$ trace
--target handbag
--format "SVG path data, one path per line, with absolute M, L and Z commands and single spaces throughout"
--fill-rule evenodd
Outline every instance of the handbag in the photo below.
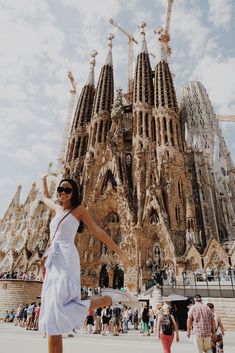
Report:
M 57 226 L 54 234 L 51 240 L 50 244 L 46 249 L 41 259 L 42 278 L 44 280 L 46 273 L 46 267 L 45 265 L 48 255 L 47 256 L 48 251 L 52 244 L 55 238 L 55 237 L 60 225 L 65 218 L 71 213 L 73 209 L 72 209 L 67 213 L 65 215 L 60 221 Z

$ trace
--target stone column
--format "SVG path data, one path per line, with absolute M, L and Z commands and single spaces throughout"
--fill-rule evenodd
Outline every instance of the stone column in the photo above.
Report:
M 166 133 L 164 125 L 164 118 L 163 116 L 160 120 L 161 130 L 161 145 L 165 145 L 165 133 Z
M 168 116 L 166 121 L 167 125 L 167 134 L 168 142 L 168 146 L 172 146 L 171 138 L 171 134 L 170 127 L 169 117 Z
M 161 303 L 162 303 L 163 299 L 162 294 L 162 289 L 157 286 L 154 286 L 153 293 L 153 295 L 151 299 L 151 306 L 152 304 L 153 308 L 156 308 L 157 305 Z

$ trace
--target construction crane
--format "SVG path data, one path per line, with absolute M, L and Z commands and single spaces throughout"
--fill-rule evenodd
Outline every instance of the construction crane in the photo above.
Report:
M 75 80 L 71 71 L 68 71 L 68 72 L 67 76 L 69 80 L 71 85 L 68 102 L 67 112 L 62 139 L 60 149 L 57 165 L 57 170 L 59 174 L 62 170 L 64 166 L 66 155 L 68 144 L 69 133 L 70 131 L 72 118 L 74 109 L 75 99 L 77 93 L 77 89 Z
M 216 115 L 217 119 L 217 120 L 221 121 L 230 122 L 235 122 L 235 115 Z
M 133 35 L 128 32 L 121 27 L 121 25 L 111 18 L 109 20 L 110 24 L 111 24 L 117 28 L 125 35 L 128 37 L 128 92 L 131 93 L 133 92 L 133 43 L 134 43 L 138 44 L 137 40 L 133 37 Z
M 161 45 L 161 58 L 167 61 L 167 60 L 170 56 L 173 53 L 169 44 L 170 38 L 170 33 L 169 35 L 170 30 L 170 26 L 172 9 L 173 4 L 174 0 L 168 0 L 167 12 L 165 24 L 165 29 L 161 28 L 163 27 L 158 27 L 154 32 L 159 36 L 158 40 L 160 41 Z

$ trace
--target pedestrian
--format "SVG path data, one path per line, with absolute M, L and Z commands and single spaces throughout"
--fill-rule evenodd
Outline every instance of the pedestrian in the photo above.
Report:
M 215 322 L 213 316 L 213 314 L 208 306 L 202 303 L 201 295 L 195 295 L 195 304 L 191 306 L 188 313 L 187 328 L 187 336 L 190 338 L 192 330 L 193 336 L 192 334 L 192 339 L 195 349 L 197 353 L 212 353 L 211 346 L 211 340 L 216 340 L 216 335 Z
M 88 333 L 91 334 L 92 332 L 92 326 L 94 326 L 94 312 L 93 310 L 89 310 L 88 315 L 86 321 L 86 323 L 88 327 Z
M 47 185 L 47 175 L 42 176 L 43 188 L 42 193 L 43 197 L 43 201 L 51 210 L 55 212 L 55 216 L 52 220 L 50 225 L 51 243 L 44 256 L 44 261 L 46 269 L 45 278 L 43 284 L 41 298 L 41 307 L 39 323 L 40 330 L 47 333 L 48 337 L 48 347 L 49 353 L 62 353 L 62 334 L 81 327 L 88 313 L 89 309 L 106 306 L 112 304 L 112 298 L 108 296 L 100 297 L 82 301 L 81 296 L 80 271 L 80 263 L 78 251 L 74 243 L 76 233 L 80 231 L 82 222 L 86 225 L 90 233 L 105 244 L 112 250 L 118 254 L 124 265 L 128 265 L 128 260 L 127 255 L 123 253 L 112 239 L 102 230 L 98 227 L 91 217 L 87 209 L 81 205 L 79 196 L 78 187 L 75 181 L 71 179 L 62 179 L 57 188 L 58 204 L 54 203 L 50 198 Z
M 158 316 L 157 327 L 157 333 L 158 337 L 161 341 L 163 348 L 163 352 L 166 353 L 171 353 L 171 346 L 173 342 L 174 338 L 174 331 L 176 338 L 176 342 L 179 342 L 178 326 L 177 325 L 174 317 L 170 312 L 170 307 L 166 304 L 165 303 L 162 307 L 161 312 Z
M 102 327 L 101 319 L 102 311 L 102 307 L 98 307 L 97 309 L 96 307 L 95 316 L 95 329 L 94 334 L 100 334 L 101 332 L 101 325 Z
M 137 330 L 138 330 L 139 316 L 138 311 L 139 310 L 135 309 L 133 317 L 133 321 L 134 329 Z
M 142 313 L 142 332 L 143 336 L 146 336 L 146 333 L 148 337 L 150 335 L 149 330 L 149 309 L 147 303 L 145 303 L 144 306 Z
M 107 331 L 109 323 L 108 312 L 108 308 L 104 307 L 102 310 L 101 316 L 102 320 L 101 318 L 102 322 L 102 335 L 106 336 L 107 335 Z
M 123 308 L 122 316 L 123 320 L 123 333 L 128 333 L 128 327 L 129 315 L 129 311 L 127 307 L 127 306 L 124 305 Z
M 38 331 L 39 320 L 40 312 L 41 303 L 37 303 L 39 304 L 35 307 L 35 315 L 34 326 L 34 330 L 37 331 Z
M 212 340 L 212 352 L 215 353 L 224 353 L 223 344 L 224 329 L 221 319 L 215 311 L 214 308 L 214 304 L 212 303 L 207 303 L 207 305 L 211 310 L 214 316 L 216 332 L 216 340 Z
M 115 336 L 119 336 L 120 325 L 121 313 L 121 303 L 117 304 L 115 304 L 115 307 L 114 305 L 112 313 L 113 317 L 113 335 Z
M 149 308 L 149 320 L 151 332 L 151 333 L 155 332 L 153 331 L 154 329 L 154 324 L 155 314 L 153 309 L 151 305 Z

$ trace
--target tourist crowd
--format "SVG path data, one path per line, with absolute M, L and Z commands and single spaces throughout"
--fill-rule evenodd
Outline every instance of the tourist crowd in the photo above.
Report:
M 40 277 L 35 275 L 35 273 L 31 272 L 25 272 L 27 273 L 21 272 L 16 272 L 10 271 L 8 272 L 0 273 L 0 279 L 6 279 L 23 280 L 30 280 L 39 281 L 40 279 Z
M 160 304 L 155 308 L 148 306 L 146 302 L 141 309 L 133 309 L 129 306 L 118 303 L 111 306 L 89 311 L 86 319 L 80 332 L 84 334 L 97 334 L 118 336 L 121 334 L 127 334 L 129 330 L 138 330 L 144 336 L 149 336 L 156 332 L 162 344 L 164 353 L 170 353 L 174 337 L 178 343 L 180 339 L 178 328 L 176 306 L 172 303 L 169 305 L 165 303 Z M 192 334 L 193 339 L 192 341 L 195 347 L 195 351 L 200 353 L 204 352 L 211 353 L 223 353 L 223 346 L 224 328 L 221 319 L 215 312 L 213 303 L 203 304 L 200 294 L 195 296 L 195 304 L 190 304 L 189 308 L 187 324 L 187 334 L 189 338 Z M 21 305 L 15 310 L 6 313 L 4 320 L 6 322 L 11 322 L 27 330 L 38 330 L 38 326 L 40 311 L 40 303 L 33 303 L 25 305 Z M 68 335 L 73 335 L 76 331 L 73 332 Z
M 32 302 L 34 303 L 23 305 L 21 303 L 17 309 L 13 309 L 10 311 L 6 311 L 5 317 L 4 318 L 4 322 L 13 322 L 16 326 L 20 325 L 19 326 L 24 328 L 27 330 L 38 330 L 38 326 L 40 311 L 40 303 Z
M 169 304 L 164 303 L 160 304 L 155 308 L 144 302 L 142 308 L 136 309 L 132 309 L 130 306 L 124 305 L 120 302 L 107 307 L 90 310 L 84 323 L 80 331 L 83 334 L 100 334 L 104 336 L 110 335 L 117 336 L 121 334 L 126 334 L 131 330 L 135 330 L 144 336 L 149 336 L 156 332 L 163 346 L 164 353 L 170 353 L 172 344 L 174 339 L 178 342 L 180 338 L 178 330 L 178 320 L 180 313 L 177 313 L 176 307 L 173 303 Z M 189 310 L 187 324 L 187 334 L 189 338 L 192 334 L 196 352 L 219 353 L 223 353 L 223 346 L 224 328 L 221 319 L 215 312 L 213 303 L 203 304 L 200 294 L 195 297 L 195 303 L 188 306 Z M 16 310 L 7 311 L 4 318 L 4 322 L 10 322 L 27 330 L 38 330 L 38 326 L 40 311 L 40 303 L 33 302 L 33 303 L 24 305 L 20 304 Z M 74 335 L 75 331 L 67 334 Z M 100 290 L 96 287 L 95 292 Z

